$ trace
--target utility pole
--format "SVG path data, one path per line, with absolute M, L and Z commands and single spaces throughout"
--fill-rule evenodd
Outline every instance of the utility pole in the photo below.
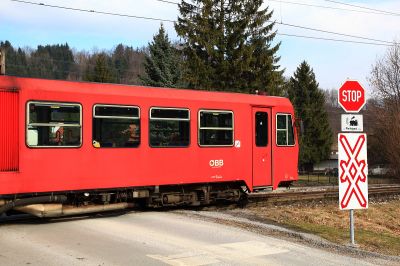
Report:
M 5 61 L 6 53 L 4 47 L 2 50 L 0 47 L 0 75 L 5 75 L 6 71 L 5 73 L 5 68 L 6 66 Z

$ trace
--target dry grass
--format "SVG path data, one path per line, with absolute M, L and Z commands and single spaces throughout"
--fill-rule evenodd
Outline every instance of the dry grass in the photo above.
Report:
M 299 176 L 299 180 L 292 185 L 294 186 L 309 186 L 332 185 L 338 185 L 338 178 L 333 176 L 325 175 L 322 172 L 321 174 L 307 175 L 301 175 Z M 389 177 L 383 176 L 368 176 L 368 182 L 370 185 L 391 184 L 400 184 L 400 179 L 398 178 Z
M 303 231 L 313 233 L 331 241 L 342 244 L 349 244 L 349 211 L 340 211 L 336 202 L 330 202 L 306 203 L 302 202 L 291 205 L 275 206 L 254 206 L 249 208 L 256 216 L 293 228 Z M 378 202 L 369 202 L 369 210 L 355 210 L 355 231 L 356 243 L 363 249 L 382 253 L 390 255 L 400 256 L 400 196 L 390 200 Z

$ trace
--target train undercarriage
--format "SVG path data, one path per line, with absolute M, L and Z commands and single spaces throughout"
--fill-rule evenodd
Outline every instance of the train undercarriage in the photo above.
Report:
M 246 199 L 246 186 L 241 182 L 230 182 L 228 183 L 206 184 L 171 186 L 157 186 L 133 188 L 124 188 L 109 190 L 95 190 L 33 194 L 20 196 L 16 195 L 0 198 L 0 217 L 14 214 L 19 212 L 30 214 L 39 217 L 59 217 L 118 210 L 127 209 L 136 207 L 149 208 L 153 208 L 183 206 L 202 206 L 215 204 L 219 202 L 228 202 L 232 203 L 239 202 Z

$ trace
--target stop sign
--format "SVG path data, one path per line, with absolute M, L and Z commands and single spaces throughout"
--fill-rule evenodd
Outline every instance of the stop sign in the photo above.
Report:
M 350 80 L 345 82 L 339 90 L 338 97 L 338 99 L 339 103 L 346 112 L 359 112 L 363 106 L 364 106 L 366 101 L 365 98 L 365 91 L 361 85 L 356 81 L 350 81 Z

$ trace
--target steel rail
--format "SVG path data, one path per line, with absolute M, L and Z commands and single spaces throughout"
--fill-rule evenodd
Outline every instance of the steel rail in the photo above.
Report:
M 281 202 L 309 200 L 327 199 L 338 198 L 338 188 L 332 188 L 328 189 L 313 191 L 299 191 L 277 192 L 252 193 L 248 194 L 248 198 L 250 202 Z M 391 195 L 396 194 L 400 194 L 400 185 L 393 185 L 391 186 L 383 186 L 369 187 L 368 192 L 369 196 L 381 195 L 382 194 Z

